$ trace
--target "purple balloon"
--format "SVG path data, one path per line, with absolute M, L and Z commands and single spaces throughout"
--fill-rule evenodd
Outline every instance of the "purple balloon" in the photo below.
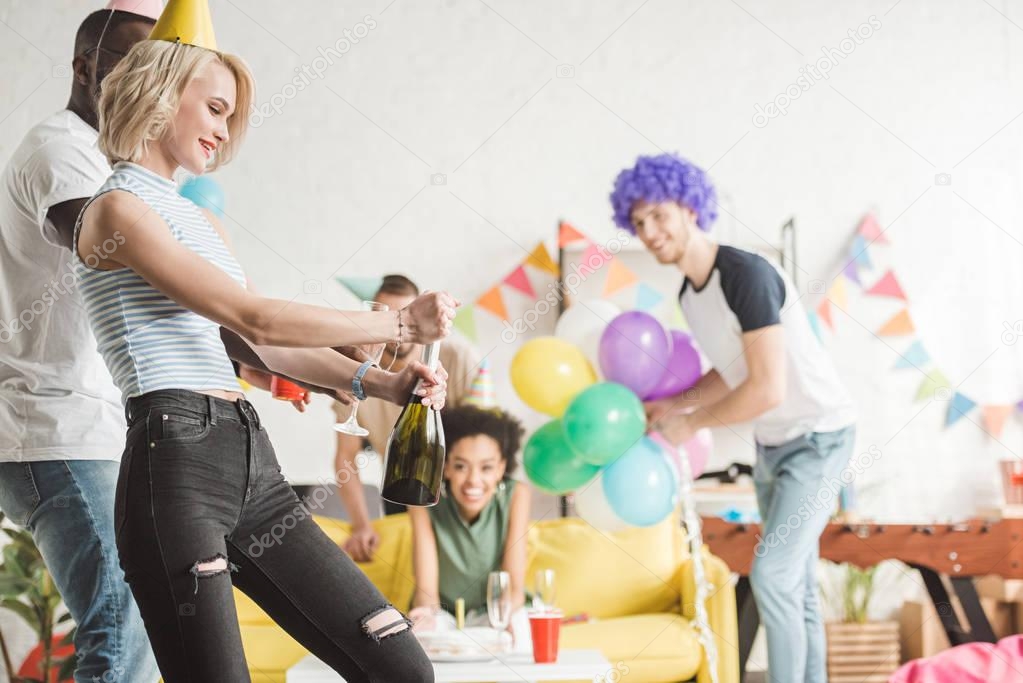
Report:
M 598 356 L 602 372 L 607 380 L 625 385 L 639 396 L 643 396 L 653 389 L 663 375 L 672 351 L 671 338 L 660 323 L 650 314 L 640 311 L 630 311 L 617 316 L 603 332 L 600 342 Z
M 644 400 L 654 400 L 677 395 L 693 386 L 702 377 L 700 358 L 690 336 L 681 330 L 671 330 L 671 336 L 673 344 L 671 356 L 659 381 L 649 393 L 640 397 Z

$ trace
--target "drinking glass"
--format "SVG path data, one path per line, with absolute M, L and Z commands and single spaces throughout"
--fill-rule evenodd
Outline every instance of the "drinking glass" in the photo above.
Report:
M 511 586 L 509 573 L 504 571 L 498 571 L 489 573 L 487 587 L 487 612 L 490 625 L 498 632 L 499 641 L 503 650 L 503 643 L 502 634 L 508 629 L 511 619 Z
M 533 607 L 536 610 L 547 611 L 554 609 L 556 588 L 555 573 L 554 569 L 541 569 L 536 572 L 533 599 Z
M 369 432 L 357 422 L 357 414 L 360 402 L 356 401 L 353 405 L 350 415 L 345 422 L 335 424 L 334 429 L 339 432 L 354 436 L 368 436 Z M 387 341 L 368 345 L 361 346 L 375 365 L 379 365 Z M 390 310 L 387 305 L 373 301 L 362 301 L 361 310 L 379 312 Z

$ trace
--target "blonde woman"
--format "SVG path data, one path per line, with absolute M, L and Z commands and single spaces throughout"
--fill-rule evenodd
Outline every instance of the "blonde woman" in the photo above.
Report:
M 432 667 L 413 636 L 408 619 L 386 601 L 346 555 L 320 531 L 284 479 L 260 417 L 240 392 L 219 332 L 221 326 L 243 340 L 271 371 L 340 392 L 404 402 L 422 377 L 424 402 L 439 410 L 444 404 L 447 376 L 416 363 L 397 375 L 351 360 L 327 348 L 376 342 L 428 343 L 448 335 L 457 303 L 446 292 L 423 295 L 399 312 L 343 312 L 257 296 L 250 290 L 217 222 L 177 194 L 172 177 L 180 166 L 196 175 L 232 159 L 244 132 L 253 92 L 252 76 L 242 61 L 230 55 L 184 44 L 150 40 L 135 45 L 104 83 L 100 103 L 100 145 L 115 172 L 84 208 L 76 233 L 76 269 L 99 348 L 126 402 L 127 440 L 118 482 L 115 519 L 120 558 L 166 682 L 249 681 L 232 594 L 232 583 L 248 594 L 281 626 L 349 682 L 433 681 Z

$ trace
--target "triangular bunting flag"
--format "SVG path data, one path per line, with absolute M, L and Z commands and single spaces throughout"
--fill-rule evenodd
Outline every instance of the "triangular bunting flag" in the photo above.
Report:
M 567 222 L 561 222 L 559 226 L 559 241 L 558 239 L 559 248 L 563 248 L 568 245 L 579 240 L 586 240 L 586 237 Z
M 917 368 L 921 369 L 929 363 L 930 357 L 920 341 L 915 341 L 902 355 L 897 361 L 895 367 L 897 369 Z
M 852 259 L 860 266 L 866 268 L 873 268 L 872 262 L 868 252 L 869 245 L 867 239 L 859 234 L 854 240 L 852 251 Z
M 886 322 L 877 333 L 880 336 L 903 336 L 913 333 L 915 329 L 909 314 L 908 309 L 903 309 Z
M 948 409 L 945 426 L 948 427 L 953 425 L 963 417 L 977 405 L 975 402 L 957 391 L 953 396 Z
M 935 368 L 928 372 L 918 389 L 914 402 L 935 398 L 935 392 L 939 389 L 943 388 L 948 390 L 948 381 L 941 371 Z
M 347 288 L 350 292 L 363 301 L 372 301 L 383 283 L 383 277 L 347 277 L 339 276 L 334 279 L 340 284 Z
M 906 300 L 905 294 L 898 282 L 893 272 L 889 270 L 871 287 L 866 292 L 866 294 L 876 296 L 886 296 Z
M 460 330 L 466 337 L 474 342 L 478 340 L 474 312 L 474 306 L 471 304 L 464 304 L 457 309 L 455 317 L 453 321 L 453 326 Z
M 645 283 L 640 283 L 637 288 L 636 299 L 636 308 L 643 311 L 649 311 L 658 305 L 664 298 L 656 289 Z
M 982 419 L 985 430 L 992 436 L 996 438 L 1000 438 L 1002 434 L 1007 417 L 1012 413 L 1013 405 L 989 405 L 981 407 Z
M 818 315 L 814 312 L 810 311 L 812 312 L 808 312 L 808 316 L 811 327 L 819 341 L 823 341 L 822 333 L 820 327 L 820 323 Z
M 586 267 L 595 270 L 601 267 L 612 259 L 612 255 L 605 251 L 601 251 L 596 243 L 591 242 L 584 252 L 582 259 L 580 263 L 580 267 Z
M 476 303 L 479 307 L 483 308 L 498 317 L 503 321 L 508 321 L 508 315 L 499 284 L 496 285 L 478 299 Z
M 827 298 L 838 307 L 843 310 L 847 308 L 847 296 L 845 278 L 843 275 L 838 275 L 835 279 L 827 294 Z
M 842 273 L 847 279 L 853 282 L 858 286 L 862 287 L 857 265 L 855 259 L 849 261 L 845 266 Z
M 523 293 L 527 296 L 534 299 L 536 298 L 536 294 L 527 276 L 524 266 L 520 265 L 504 279 L 504 283 Z
M 496 399 L 493 379 L 490 373 L 489 364 L 489 359 L 485 357 L 479 363 L 478 370 L 474 379 L 470 385 L 466 394 L 463 400 L 464 404 L 474 405 L 483 408 L 493 408 L 496 404 Z
M 634 272 L 622 264 L 617 260 L 612 260 L 609 267 L 608 274 L 604 287 L 603 296 L 606 297 L 636 282 L 637 278 Z
M 859 235 L 861 235 L 869 242 L 875 242 L 879 244 L 887 244 L 888 242 L 879 223 L 873 214 L 868 214 L 862 221 L 857 231 Z
M 817 307 L 817 312 L 821 320 L 823 320 L 828 327 L 833 330 L 834 326 L 831 311 L 831 302 L 827 299 L 823 299 Z
M 557 263 L 553 261 L 544 243 L 540 242 L 527 259 L 525 263 L 531 266 L 549 273 L 557 277 L 559 274 L 559 268 Z

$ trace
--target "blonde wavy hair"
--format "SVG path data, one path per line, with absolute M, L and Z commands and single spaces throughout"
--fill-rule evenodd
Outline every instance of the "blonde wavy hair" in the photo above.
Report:
M 159 140 L 170 130 L 184 91 L 192 79 L 210 62 L 221 62 L 233 75 L 237 85 L 235 108 L 227 121 L 229 140 L 219 145 L 212 164 L 206 170 L 212 170 L 230 161 L 236 152 L 248 127 L 248 116 L 255 94 L 254 79 L 247 65 L 237 56 L 184 44 L 158 40 L 145 40 L 136 44 L 102 82 L 98 111 L 100 131 L 98 146 L 112 165 L 119 161 L 139 162 L 148 152 L 150 143 Z

